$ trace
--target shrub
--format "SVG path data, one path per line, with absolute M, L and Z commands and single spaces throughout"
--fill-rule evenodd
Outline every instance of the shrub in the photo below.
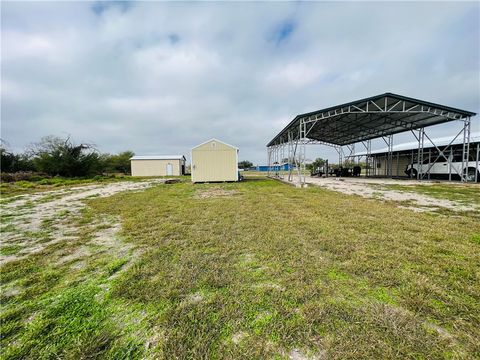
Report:
M 101 168 L 100 157 L 92 145 L 86 144 L 75 145 L 70 140 L 70 138 L 62 139 L 58 137 L 49 136 L 43 138 L 39 143 L 35 144 L 32 151 L 35 155 L 34 159 L 34 163 L 38 170 L 54 176 L 57 175 L 67 177 L 78 177 L 91 176 L 101 172 Z
M 0 174 L 0 178 L 2 182 L 8 182 L 29 181 L 40 181 L 45 178 L 46 175 L 41 173 L 31 172 L 25 172 L 21 171 L 23 172 L 17 172 L 13 173 L 3 172 Z

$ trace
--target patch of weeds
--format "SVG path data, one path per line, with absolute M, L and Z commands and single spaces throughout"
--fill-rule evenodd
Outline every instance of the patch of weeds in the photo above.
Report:
M 94 227 L 96 231 L 104 230 L 109 229 L 113 226 L 112 225 L 111 223 L 101 223 L 97 225 L 94 226 L 96 227 Z
M 17 212 L 17 214 L 9 213 L 4 213 L 6 214 L 2 214 L 2 216 L 0 218 L 2 224 L 8 223 L 13 218 L 19 215 Z
M 330 269 L 327 274 L 327 278 L 330 280 L 339 280 L 341 281 L 346 280 L 349 278 L 347 274 L 337 269 Z
M 378 191 L 374 191 L 373 193 L 372 191 L 372 198 L 376 199 L 380 199 L 380 200 L 384 198 L 384 194 L 383 193 Z
M 16 226 L 15 225 L 11 223 L 7 223 L 6 225 L 1 228 L 1 231 L 4 232 L 16 232 L 17 230 Z
M 46 230 L 34 231 L 27 231 L 23 233 L 24 236 L 30 240 L 33 240 L 38 243 L 44 243 L 49 242 L 53 240 L 50 233 L 50 229 Z
M 262 334 L 270 325 L 274 320 L 276 314 L 269 311 L 265 311 L 257 314 L 257 315 L 251 322 L 251 328 L 253 332 L 254 333 L 258 335 Z
M 71 214 L 71 211 L 67 209 L 66 209 L 59 211 L 57 214 L 58 217 L 62 218 L 66 217 Z
M 395 305 L 396 303 L 395 299 L 391 291 L 390 292 L 387 288 L 381 287 L 379 287 L 374 289 L 371 293 L 372 297 L 381 302 L 387 304 Z
M 14 255 L 18 253 L 23 247 L 19 245 L 5 245 L 0 248 L 0 254 L 5 256 Z
M 53 353 L 60 357 L 78 358 L 84 354 L 93 354 L 105 351 L 112 348 L 118 332 L 114 325 L 108 322 L 110 313 L 109 308 L 95 299 L 95 295 L 99 289 L 92 283 L 66 290 L 52 302 L 44 303 L 44 310 L 28 325 L 15 344 L 4 350 L 3 357 L 8 358 L 43 358 Z
M 119 271 L 128 261 L 128 259 L 126 258 L 119 258 L 121 259 L 117 259 L 109 263 L 106 268 L 108 276 L 110 276 Z
M 27 189 L 36 187 L 35 186 L 35 184 L 31 182 L 21 180 L 23 181 L 19 181 L 15 182 L 15 185 L 19 187 Z
M 29 200 L 30 201 L 27 201 L 23 204 L 17 207 L 16 210 L 23 210 L 30 209 L 34 208 L 35 204 L 34 202 Z
M 480 245 L 480 233 L 478 234 L 476 234 L 472 235 L 470 239 L 473 243 L 478 244 Z
M 53 226 L 58 220 L 55 218 L 45 218 L 47 219 L 43 219 L 40 226 L 43 231 L 50 232 L 53 230 Z

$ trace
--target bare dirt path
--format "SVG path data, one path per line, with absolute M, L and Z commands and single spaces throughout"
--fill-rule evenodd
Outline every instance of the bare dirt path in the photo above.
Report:
M 122 182 L 90 185 L 26 195 L 21 195 L 9 198 L 8 202 L 0 204 L 1 214 L 1 248 L 0 263 L 6 262 L 24 257 L 30 254 L 41 251 L 47 246 L 60 241 L 74 241 L 78 236 L 78 225 L 72 220 L 78 217 L 81 210 L 86 206 L 83 200 L 96 197 L 107 197 L 123 191 L 141 191 L 157 184 L 165 182 L 164 178 L 139 182 Z M 120 227 L 118 219 L 96 218 L 89 226 L 98 228 L 93 240 L 107 247 L 115 245 L 115 237 Z M 74 257 L 75 253 L 69 255 Z
M 306 180 L 307 184 L 319 186 L 332 190 L 351 195 L 358 195 L 367 198 L 373 198 L 383 200 L 399 202 L 399 206 L 408 208 L 415 211 L 430 211 L 442 208 L 455 211 L 472 211 L 476 210 L 476 206 L 461 203 L 446 199 L 440 199 L 432 197 L 412 191 L 412 192 L 382 188 L 382 185 L 429 185 L 434 184 L 429 182 L 409 181 L 404 181 L 392 179 L 375 179 L 353 178 L 337 178 L 331 177 L 327 178 L 307 177 Z

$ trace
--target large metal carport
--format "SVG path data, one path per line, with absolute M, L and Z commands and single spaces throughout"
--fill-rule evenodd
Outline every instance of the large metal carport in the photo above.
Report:
M 471 123 L 471 119 L 476 113 L 438 104 L 390 93 L 379 95 L 339 105 L 308 113 L 298 115 L 279 133 L 267 144 L 268 163 L 270 168 L 288 158 L 288 163 L 295 166 L 302 185 L 306 180 L 305 173 L 306 145 L 313 144 L 327 145 L 335 148 L 339 155 L 339 165 L 341 166 L 344 159 L 355 155 L 355 144 L 360 144 L 365 148 L 366 176 L 369 176 L 371 156 L 371 140 L 379 138 L 384 140 L 389 150 L 390 159 L 386 174 L 391 176 L 393 138 L 394 134 L 410 131 L 415 137 L 418 142 L 418 148 L 417 159 L 424 159 L 423 146 L 426 138 L 432 142 L 424 128 L 448 122 L 455 121 L 462 123 L 461 130 L 452 137 L 452 142 L 459 137 L 463 137 L 462 170 L 468 159 Z M 441 158 L 447 159 L 448 146 L 438 150 L 439 155 L 431 161 L 432 165 Z M 430 167 L 424 172 L 419 170 L 417 177 L 420 181 L 428 176 Z M 293 181 L 293 166 L 288 172 L 288 181 Z M 467 181 L 466 174 L 458 174 L 463 182 Z M 283 179 L 286 174 L 275 174 Z

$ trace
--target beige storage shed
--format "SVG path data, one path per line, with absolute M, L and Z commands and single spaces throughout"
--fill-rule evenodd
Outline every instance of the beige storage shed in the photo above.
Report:
M 238 181 L 238 148 L 215 139 L 212 139 L 191 149 L 191 166 L 192 182 L 215 182 Z
M 186 158 L 182 155 L 168 155 L 164 156 L 135 156 L 131 158 L 131 168 L 132 176 L 179 176 L 185 174 L 185 164 Z

